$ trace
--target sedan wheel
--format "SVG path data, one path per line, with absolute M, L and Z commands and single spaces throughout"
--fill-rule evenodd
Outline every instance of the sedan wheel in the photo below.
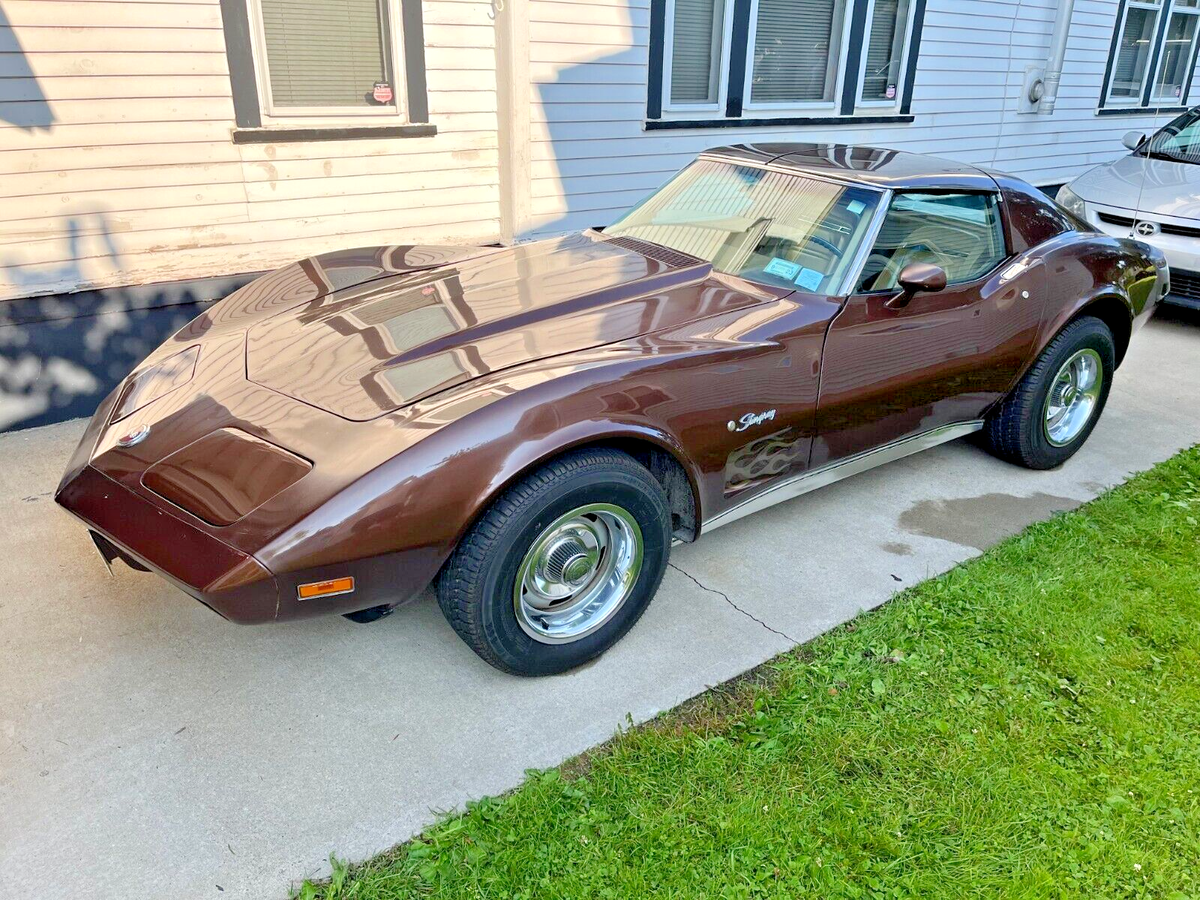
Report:
M 628 631 L 648 606 L 665 572 L 671 543 L 669 505 L 663 488 L 646 468 L 624 453 L 600 448 L 570 453 L 536 471 L 506 491 L 480 518 L 445 565 L 437 584 L 439 604 L 453 628 L 480 657 L 501 670 L 524 676 L 564 672 L 602 653 Z

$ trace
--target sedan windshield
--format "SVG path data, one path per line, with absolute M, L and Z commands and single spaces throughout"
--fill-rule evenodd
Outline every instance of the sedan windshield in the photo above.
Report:
M 872 189 L 752 167 L 701 159 L 688 167 L 608 229 L 605 235 L 623 235 L 649 241 L 710 261 L 716 270 L 772 285 L 823 294 L 838 293 L 859 248 L 882 193 Z
M 1184 163 L 1200 164 L 1200 107 L 1183 114 L 1154 134 L 1142 147 L 1138 152 L 1149 157 Z

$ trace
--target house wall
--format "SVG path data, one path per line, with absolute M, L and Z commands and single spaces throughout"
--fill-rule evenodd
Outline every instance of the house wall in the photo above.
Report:
M 264 270 L 324 250 L 357 245 L 413 241 L 459 243 L 493 241 L 500 234 L 494 41 L 490 3 L 479 0 L 427 0 L 423 5 L 429 109 L 438 133 L 433 137 L 267 144 L 233 144 L 234 111 L 218 0 L 167 2 L 92 0 L 0 0 L 0 299 Z
M 1062 183 L 1098 163 L 1110 161 L 1125 152 L 1119 140 L 1126 131 L 1162 126 L 1170 116 L 1095 115 L 1118 6 L 1117 0 L 1076 0 L 1056 111 L 1051 115 L 1017 115 L 1017 104 L 1026 65 L 1046 63 L 1056 0 L 928 0 L 912 105 L 915 122 L 896 125 L 645 130 L 650 0 L 530 0 L 531 117 L 530 216 L 523 232 L 532 236 L 607 224 L 706 148 L 721 144 L 777 140 L 804 140 L 861 143 L 934 154 L 1009 171 L 1040 185 Z

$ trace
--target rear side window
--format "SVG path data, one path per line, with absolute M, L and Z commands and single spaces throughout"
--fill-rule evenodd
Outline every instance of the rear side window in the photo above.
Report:
M 1042 195 L 1040 191 L 1030 195 L 1023 190 L 1005 189 L 1004 198 L 1007 207 L 1015 252 L 1022 252 L 1068 231 L 1094 231 L 1090 225 L 1078 219 L 1051 199 Z
M 985 274 L 1001 262 L 1006 255 L 1003 231 L 996 195 L 992 193 L 899 193 L 894 196 L 858 284 L 858 291 L 895 290 L 900 270 L 911 263 L 928 262 L 943 267 L 949 284 L 969 282 Z

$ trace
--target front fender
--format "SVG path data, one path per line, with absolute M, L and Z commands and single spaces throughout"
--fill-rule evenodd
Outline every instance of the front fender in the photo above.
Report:
M 697 510 L 709 514 L 721 496 L 729 437 L 723 405 L 740 401 L 697 389 L 696 378 L 710 377 L 730 389 L 740 382 L 731 373 L 738 364 L 766 366 L 769 348 L 756 344 L 709 342 L 648 351 L 645 346 L 613 345 L 496 373 L 417 404 L 395 418 L 399 452 L 343 490 L 255 554 L 280 580 L 280 618 L 360 608 L 403 600 L 425 589 L 470 527 L 497 496 L 531 469 L 573 448 L 595 443 L 633 442 L 669 453 L 685 471 Z M 358 584 L 354 595 L 322 601 L 319 610 L 294 600 L 296 584 L 353 574 Z

